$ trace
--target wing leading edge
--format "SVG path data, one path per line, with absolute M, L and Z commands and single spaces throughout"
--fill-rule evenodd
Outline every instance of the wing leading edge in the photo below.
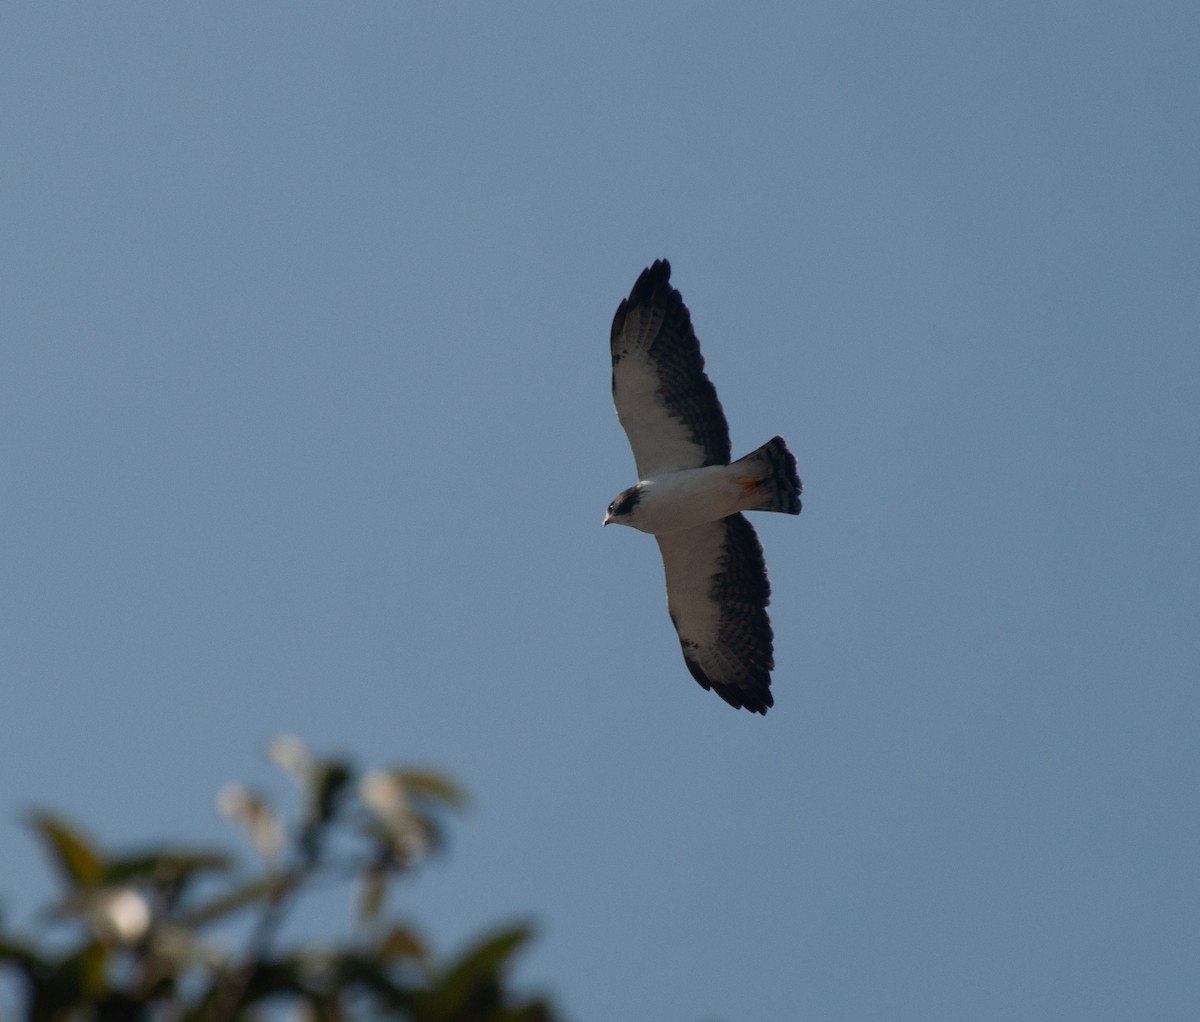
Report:
M 656 536 L 664 564 L 669 609 L 689 672 L 704 689 L 711 689 L 732 706 L 763 714 L 775 703 L 769 688 L 773 666 L 773 635 L 766 609 L 770 600 L 770 588 L 761 547 L 754 527 L 739 513 L 698 528 Z
M 728 426 L 715 389 L 704 371 L 704 363 L 687 308 L 678 290 L 670 286 L 670 263 L 659 259 L 641 273 L 627 298 L 621 302 L 615 314 L 611 330 L 612 390 L 618 417 L 629 439 L 640 479 L 651 478 L 659 473 L 729 463 L 731 450 Z

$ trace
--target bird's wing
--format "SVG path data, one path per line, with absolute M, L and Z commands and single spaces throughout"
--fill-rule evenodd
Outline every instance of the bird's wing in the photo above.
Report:
M 740 513 L 693 529 L 656 536 L 664 562 L 669 613 L 678 633 L 685 661 L 692 676 L 706 689 L 711 689 L 732 706 L 764 714 L 773 704 L 770 673 L 773 668 L 773 636 L 766 609 L 771 596 L 760 542 L 751 523 Z
M 621 302 L 615 314 L 611 331 L 612 387 L 617 414 L 632 447 L 640 480 L 662 473 L 730 462 L 730 441 L 727 423 L 714 387 L 704 372 L 704 362 L 688 311 L 679 292 L 670 286 L 670 264 L 660 259 L 641 273 L 628 297 Z

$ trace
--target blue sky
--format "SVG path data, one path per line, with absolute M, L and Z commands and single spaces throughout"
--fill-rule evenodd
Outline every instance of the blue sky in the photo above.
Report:
M 1187 1019 L 1200 1001 L 1198 554 L 1200 16 L 1192 4 L 1027 4 L 516 5 L 21 5 L 0 14 L 0 492 L 1 897 L 21 920 L 51 889 L 21 818 L 31 804 L 59 807 L 113 846 L 155 837 L 236 841 L 212 803 L 227 780 L 271 781 L 262 745 L 280 730 L 368 765 L 425 761 L 458 776 L 475 797 L 447 858 L 400 899 L 445 948 L 499 919 L 532 914 L 542 931 L 521 975 L 582 1019 Z M 689 679 L 665 611 L 658 554 L 648 536 L 599 526 L 606 503 L 633 480 L 632 459 L 609 402 L 607 335 L 613 310 L 644 265 L 670 257 L 741 454 L 780 432 L 797 455 L 806 493 L 801 517 L 757 516 L 774 588 L 776 708 L 765 719 L 733 711 Z

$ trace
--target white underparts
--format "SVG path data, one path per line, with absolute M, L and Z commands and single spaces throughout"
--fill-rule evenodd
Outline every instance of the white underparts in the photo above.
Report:
M 690 529 L 702 524 L 717 521 L 746 508 L 748 503 L 746 489 L 738 477 L 745 472 L 732 465 L 719 465 L 686 470 L 640 481 L 637 487 L 641 495 L 632 513 L 619 522 L 648 533 L 659 535 Z

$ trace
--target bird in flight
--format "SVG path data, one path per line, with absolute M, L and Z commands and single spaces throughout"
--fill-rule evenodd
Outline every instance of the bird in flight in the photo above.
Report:
M 713 690 L 731 706 L 763 714 L 772 706 L 773 635 L 766 609 L 771 594 L 761 547 L 753 526 L 741 512 L 755 510 L 800 514 L 802 487 L 793 456 L 779 436 L 732 464 L 728 426 L 717 394 L 707 375 L 687 307 L 670 282 L 670 264 L 664 258 L 643 271 L 616 311 L 611 330 L 612 388 L 617 415 L 632 447 L 639 481 L 619 494 L 608 507 L 603 524 L 622 524 L 655 535 L 664 564 L 669 615 L 677 631 L 688 670 L 703 688 Z

